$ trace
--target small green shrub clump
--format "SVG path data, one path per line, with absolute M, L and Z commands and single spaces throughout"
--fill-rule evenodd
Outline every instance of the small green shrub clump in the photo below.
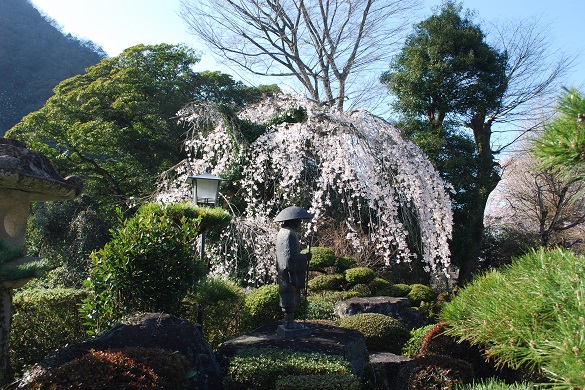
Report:
M 375 277 L 372 281 L 368 283 L 368 286 L 371 292 L 372 296 L 383 296 L 388 295 L 392 286 L 392 284 L 388 281 L 384 279 L 379 277 Z
M 362 284 L 366 284 L 372 281 L 376 277 L 375 273 L 371 268 L 363 267 L 357 267 L 355 268 L 351 268 L 345 271 L 345 277 L 347 281 L 350 285 Z
M 346 256 L 341 256 L 336 259 L 336 265 L 335 263 L 336 272 L 338 273 L 342 273 L 349 269 L 353 267 L 357 264 L 356 260 L 350 257 Z
M 51 389 L 81 388 L 90 390 L 113 389 L 174 389 L 185 388 L 187 383 L 186 378 L 190 364 L 182 355 L 160 349 L 144 348 L 126 348 L 114 351 L 98 351 L 92 350 L 84 356 L 67 363 L 42 375 L 30 384 L 30 388 Z
M 312 320 L 333 320 L 336 318 L 335 311 L 335 305 L 337 301 L 324 296 L 314 295 L 308 297 L 307 319 Z
M 196 309 L 192 319 L 186 316 L 189 321 L 196 322 L 198 317 L 195 314 L 201 310 L 203 318 L 203 324 L 202 328 L 204 336 L 211 346 L 214 347 L 227 339 L 235 337 L 239 334 L 240 329 L 241 311 L 244 305 L 245 297 L 243 289 L 231 281 L 215 277 L 202 280 L 196 285 L 194 293 L 187 298 L 186 302 Z
M 100 250 L 91 254 L 92 264 L 88 286 L 94 291 L 94 296 L 87 300 L 83 309 L 89 320 L 93 321 L 92 327 L 94 331 L 99 332 L 124 316 L 136 312 L 163 312 L 176 315 L 183 315 L 183 300 L 194 283 L 205 274 L 207 266 L 199 258 L 194 241 L 202 229 L 218 229 L 226 224 L 230 217 L 225 211 L 193 206 L 187 203 L 165 204 L 152 203 L 142 206 L 134 217 L 123 221 L 122 226 L 114 235 L 113 239 Z
M 277 320 L 283 319 L 283 314 L 280 304 L 279 288 L 277 284 L 271 284 L 269 285 L 265 285 L 255 289 L 246 296 L 244 303 L 243 313 L 245 317 L 244 327 L 248 330 L 255 328 L 263 324 Z
M 275 383 L 275 390 L 337 390 L 341 389 L 346 390 L 361 390 L 360 378 L 352 374 L 321 374 L 319 375 L 302 375 L 286 376 L 278 379 Z
M 386 315 L 375 313 L 364 313 L 342 318 L 337 321 L 338 326 L 359 331 L 364 335 L 368 350 L 373 351 L 382 351 L 400 354 L 403 347 L 410 337 L 410 333 L 398 320 Z
M 38 362 L 51 352 L 69 343 L 83 338 L 87 336 L 83 325 L 85 320 L 79 313 L 79 306 L 88 295 L 88 290 L 61 288 L 50 289 L 38 288 L 36 289 L 22 289 L 14 294 L 12 311 L 13 311 L 9 348 L 10 367 L 16 372 L 21 372 L 24 367 Z
M 323 274 L 313 277 L 308 283 L 308 288 L 313 292 L 317 292 L 333 290 L 342 290 L 346 282 L 345 277 L 340 274 Z
M 414 358 L 418 356 L 422 346 L 423 340 L 426 335 L 430 329 L 434 327 L 434 324 L 430 324 L 411 331 L 411 335 L 409 339 L 403 347 L 402 351 L 402 355 L 412 358 Z
M 420 306 L 421 302 L 431 302 L 435 298 L 435 294 L 433 290 L 429 287 L 421 284 L 412 284 L 410 290 L 406 296 L 410 299 L 411 305 L 416 307 Z
M 585 388 L 584 364 L 585 333 L 585 257 L 563 250 L 549 251 L 541 249 L 513 260 L 510 266 L 488 272 L 461 289 L 456 297 L 444 307 L 441 313 L 441 319 L 449 324 L 447 333 L 461 340 L 466 340 L 473 344 L 482 346 L 497 363 L 506 364 L 513 368 L 523 367 L 541 370 L 548 378 L 567 388 Z
M 351 375 L 351 365 L 340 356 L 335 356 L 318 353 L 305 353 L 273 348 L 248 348 L 238 352 L 230 362 L 224 382 L 225 390 L 243 389 L 275 389 L 277 379 L 293 375 L 322 375 L 326 374 L 346 376 Z
M 321 247 L 314 247 L 311 249 L 312 257 L 309 263 L 309 271 L 320 271 L 324 272 L 327 268 L 336 266 L 336 256 L 333 250 L 329 248 Z
M 373 295 L 371 289 L 368 284 L 361 284 L 361 283 L 355 285 L 351 287 L 349 291 L 351 292 L 355 292 L 359 294 L 358 296 L 361 297 L 368 297 Z
M 411 286 L 406 284 L 398 283 L 400 284 L 395 284 L 390 287 L 389 290 L 390 296 L 395 297 L 406 297 L 411 290 Z

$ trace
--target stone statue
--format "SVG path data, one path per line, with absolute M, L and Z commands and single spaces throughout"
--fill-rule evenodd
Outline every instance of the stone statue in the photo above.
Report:
M 296 231 L 301 225 L 302 220 L 307 219 L 312 219 L 313 215 L 309 213 L 304 209 L 296 206 L 291 206 L 281 211 L 274 220 L 277 222 L 282 222 L 281 228 L 277 235 L 276 242 L 276 253 L 277 269 L 280 298 L 280 305 L 284 313 L 284 324 L 280 326 L 277 332 L 284 337 L 296 337 L 310 334 L 304 326 L 294 322 L 294 314 L 299 310 L 301 298 L 301 293 L 305 288 L 308 264 L 311 258 L 311 253 L 301 254 L 298 237 Z

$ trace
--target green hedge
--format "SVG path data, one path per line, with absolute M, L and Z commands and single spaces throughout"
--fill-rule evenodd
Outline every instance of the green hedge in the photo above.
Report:
M 382 351 L 400 354 L 404 345 L 410 337 L 410 333 L 398 320 L 386 315 L 375 313 L 363 313 L 342 318 L 336 322 L 338 326 L 359 331 L 364 335 L 367 347 L 371 351 Z
M 550 379 L 568 387 L 585 388 L 585 297 L 585 258 L 563 250 L 552 251 L 538 250 L 514 260 L 512 264 L 499 271 L 492 270 L 464 287 L 452 301 L 444 307 L 441 313 L 441 319 L 449 324 L 448 334 L 484 347 L 488 355 L 500 363 L 505 363 L 512 367 L 540 368 Z
M 363 267 L 357 267 L 355 268 L 350 268 L 345 271 L 345 277 L 347 281 L 350 285 L 361 284 L 366 284 L 372 281 L 376 277 L 375 273 L 371 268 Z
M 351 374 L 351 365 L 341 357 L 317 353 L 304 353 L 272 348 L 249 348 L 240 351 L 230 362 L 224 382 L 226 390 L 241 389 L 274 389 L 279 378 L 294 375 L 317 375 L 330 374 L 347 376 Z

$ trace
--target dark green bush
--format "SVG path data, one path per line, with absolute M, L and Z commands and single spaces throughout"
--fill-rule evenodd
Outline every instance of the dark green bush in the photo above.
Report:
M 368 350 L 373 351 L 382 351 L 400 354 L 403 347 L 410 337 L 410 333 L 398 320 L 386 315 L 375 313 L 364 313 L 342 318 L 336 322 L 338 326 L 359 331 L 364 335 Z
M 373 295 L 371 289 L 368 284 L 364 284 L 360 283 L 355 285 L 351 287 L 349 291 L 357 293 L 359 297 L 368 297 Z
M 413 358 L 418 356 L 424 339 L 429 330 L 434 327 L 434 324 L 430 324 L 425 326 L 411 331 L 411 335 L 409 339 L 403 347 L 402 351 L 402 355 Z
M 253 329 L 263 324 L 277 320 L 281 320 L 284 316 L 281 308 L 279 304 L 280 300 L 279 292 L 279 288 L 277 284 L 271 284 L 262 286 L 254 290 L 247 295 L 244 302 L 244 310 L 245 322 L 244 327 L 247 329 Z
M 335 266 L 336 268 L 336 272 L 338 273 L 342 273 L 349 269 L 353 267 L 357 264 L 356 260 L 350 257 L 346 256 L 342 256 L 337 258 Z
M 332 320 L 336 318 L 335 312 L 335 308 L 336 300 L 329 299 L 323 296 L 313 296 L 308 297 L 307 319 Z
M 240 351 L 230 362 L 224 382 L 226 390 L 241 389 L 274 389 L 277 378 L 293 375 L 321 375 L 326 374 L 347 376 L 351 374 L 351 365 L 340 356 L 335 356 L 318 353 L 304 353 L 272 348 L 249 348 Z
M 435 294 L 433 290 L 429 287 L 421 284 L 411 284 L 411 289 L 407 295 L 408 298 L 410 299 L 411 305 L 416 307 L 420 306 L 421 302 L 431 302 L 435 298 Z
M 341 389 L 346 390 L 361 390 L 360 378 L 352 374 L 322 374 L 320 375 L 302 375 L 286 376 L 278 379 L 275 383 L 275 390 L 337 390 Z
M 395 284 L 390 287 L 389 290 L 389 296 L 398 297 L 406 297 L 410 291 L 411 290 L 411 286 L 404 284 L 398 283 L 400 284 Z
M 188 203 L 163 205 L 153 203 L 141 207 L 133 218 L 123 221 L 123 227 L 114 234 L 114 238 L 99 251 L 92 253 L 92 265 L 89 282 L 89 286 L 94 292 L 94 296 L 85 303 L 84 311 L 93 322 L 93 330 L 102 330 L 125 315 L 135 312 L 163 312 L 180 316 L 184 313 L 182 303 L 189 289 L 206 273 L 206 265 L 199 259 L 195 243 L 196 238 L 202 229 L 222 228 L 229 220 L 229 215 L 223 210 L 195 207 Z
M 21 372 L 24 367 L 38 362 L 51 352 L 71 342 L 81 339 L 86 336 L 83 324 L 85 320 L 79 315 L 78 308 L 81 303 L 88 295 L 88 290 L 58 288 L 54 289 L 22 289 L 14 294 L 12 309 L 13 313 L 9 347 L 10 366 L 16 372 Z
M 188 361 L 181 355 L 171 351 L 149 348 L 126 348 L 115 351 L 96 351 L 92 350 L 84 356 L 67 363 L 42 375 L 31 384 L 31 388 L 48 389 L 60 389 L 81 388 L 89 390 L 114 389 L 176 389 L 185 388 L 187 382 L 186 377 L 189 367 Z
M 382 278 L 376 276 L 373 280 L 368 283 L 368 286 L 373 296 L 386 296 L 391 290 L 392 284 L 386 280 Z
M 313 292 L 318 292 L 328 290 L 342 290 L 346 282 L 345 277 L 339 274 L 323 274 L 313 277 L 308 283 L 308 288 Z
M 235 337 L 239 334 L 241 323 L 241 313 L 245 299 L 245 295 L 243 289 L 231 281 L 218 278 L 207 278 L 198 282 L 193 293 L 189 295 L 186 301 L 194 309 L 193 316 L 186 316 L 184 317 L 194 323 L 198 321 L 199 313 L 201 313 L 203 320 L 202 330 L 206 339 L 213 348 L 226 339 Z
M 347 281 L 350 285 L 361 284 L 366 284 L 373 280 L 376 276 L 374 271 L 370 268 L 364 267 L 357 267 L 355 268 L 350 268 L 345 271 L 345 277 Z
M 311 249 L 312 257 L 309 263 L 309 271 L 325 271 L 326 268 L 332 267 L 336 265 L 336 256 L 333 250 L 328 248 L 322 247 L 314 247 Z

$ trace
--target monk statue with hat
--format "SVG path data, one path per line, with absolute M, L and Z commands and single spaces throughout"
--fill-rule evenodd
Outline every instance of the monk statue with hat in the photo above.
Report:
M 284 208 L 276 217 L 274 221 L 282 223 L 276 239 L 276 251 L 277 273 L 280 297 L 280 305 L 284 313 L 284 324 L 280 326 L 277 332 L 282 336 L 289 337 L 295 337 L 300 336 L 302 332 L 298 331 L 307 329 L 302 325 L 294 322 L 294 314 L 299 310 L 301 299 L 301 293 L 305 288 L 305 286 L 308 264 L 311 258 L 311 253 L 302 254 L 296 230 L 300 227 L 302 220 L 308 219 L 312 219 L 313 215 L 309 213 L 305 209 L 295 206 Z

